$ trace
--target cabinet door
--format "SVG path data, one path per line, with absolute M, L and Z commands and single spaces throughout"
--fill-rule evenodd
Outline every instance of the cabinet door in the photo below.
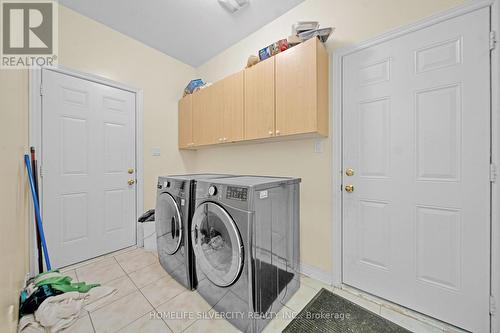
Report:
M 192 95 L 187 95 L 179 101 L 178 109 L 179 135 L 178 140 L 179 148 L 190 148 L 193 144 L 193 120 L 192 99 Z
M 316 51 L 318 40 L 314 38 L 281 53 L 275 56 L 276 66 L 276 135 L 282 135 L 313 132 L 317 131 L 317 66 Z
M 245 69 L 245 132 L 245 139 L 257 139 L 269 137 L 274 135 L 275 125 L 275 87 L 274 56 L 249 68 Z
M 220 86 L 218 83 L 194 93 L 193 96 L 193 115 L 194 119 L 193 124 L 194 124 L 193 128 L 194 146 L 215 144 L 219 142 L 221 125 L 220 116 L 220 106 L 217 100 L 220 99 Z
M 222 125 L 222 134 L 223 142 L 230 142 L 239 141 L 244 138 L 244 130 L 243 126 L 244 122 L 244 75 L 243 70 L 237 73 L 229 76 L 221 81 L 223 90 L 222 99 Z

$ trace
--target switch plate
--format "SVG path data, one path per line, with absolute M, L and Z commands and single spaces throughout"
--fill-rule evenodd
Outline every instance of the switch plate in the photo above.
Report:
M 160 147 L 153 147 L 151 151 L 152 156 L 159 156 L 161 155 L 161 151 Z
M 316 140 L 314 144 L 314 152 L 317 153 L 322 153 L 323 151 L 323 141 L 321 140 Z

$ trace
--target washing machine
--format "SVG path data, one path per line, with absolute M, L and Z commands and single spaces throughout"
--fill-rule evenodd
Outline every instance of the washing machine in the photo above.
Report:
M 196 192 L 196 206 L 191 225 L 191 236 L 195 259 L 195 281 L 197 292 L 217 311 L 237 328 L 244 332 L 260 332 L 300 287 L 299 270 L 299 193 L 300 179 L 250 176 L 239 177 L 198 181 Z
M 193 257 L 189 234 L 191 220 L 194 209 L 196 184 L 198 179 L 213 179 L 223 177 L 228 177 L 231 175 L 209 174 L 191 174 L 189 175 L 180 175 L 160 177 L 158 178 L 156 207 L 155 212 L 155 221 L 157 248 L 160 264 L 174 279 L 189 289 L 193 289 L 193 274 L 194 266 Z

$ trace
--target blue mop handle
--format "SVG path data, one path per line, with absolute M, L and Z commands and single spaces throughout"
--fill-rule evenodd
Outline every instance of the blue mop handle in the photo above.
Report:
M 49 271 L 51 270 L 51 266 L 47 247 L 44 234 L 39 204 L 36 194 L 33 181 L 33 177 L 31 169 L 31 164 L 30 160 L 29 155 L 25 154 L 24 158 L 27 170 L 29 182 L 33 200 L 35 212 L 37 219 L 37 225 L 41 241 L 47 270 Z

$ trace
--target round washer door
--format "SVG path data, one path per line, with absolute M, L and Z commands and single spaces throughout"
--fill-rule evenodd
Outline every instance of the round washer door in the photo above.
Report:
M 236 225 L 230 215 L 220 206 L 214 203 L 207 202 L 200 205 L 195 211 L 192 222 L 191 236 L 197 263 L 209 280 L 218 286 L 222 287 L 226 287 L 234 283 L 240 274 L 243 264 L 243 247 L 240 235 Z
M 182 233 L 183 227 L 180 212 L 177 204 L 173 197 L 168 193 L 161 193 L 157 200 L 157 205 L 155 213 L 157 234 L 158 248 L 158 253 L 165 253 L 171 255 L 175 253 L 180 247 L 182 240 Z

